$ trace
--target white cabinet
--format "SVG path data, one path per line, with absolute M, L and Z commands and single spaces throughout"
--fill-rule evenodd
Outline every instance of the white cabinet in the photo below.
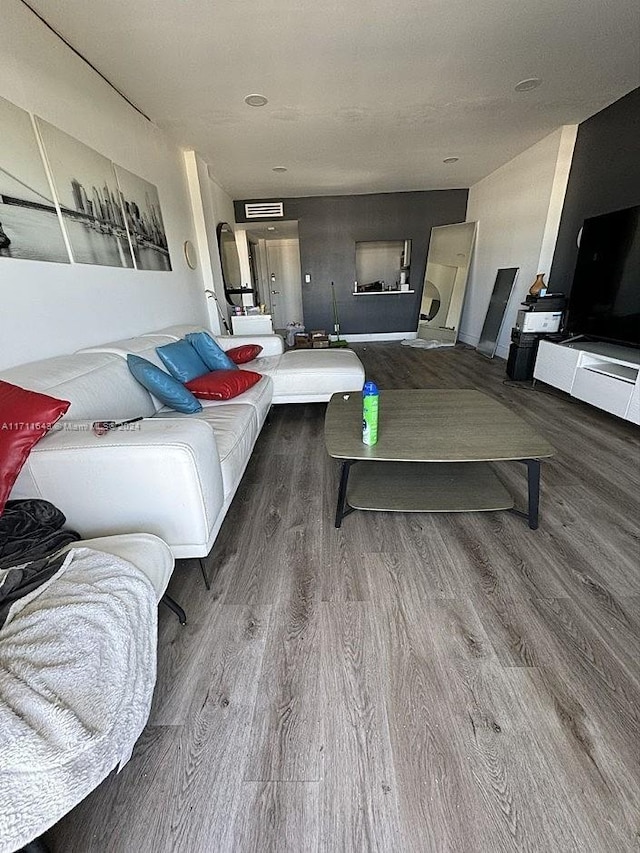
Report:
M 270 315 L 262 314 L 244 315 L 237 316 L 233 315 L 231 318 L 233 334 L 245 336 L 256 336 L 273 334 L 273 330 L 272 319 Z
M 534 371 L 534 378 L 553 386 L 570 394 L 580 355 L 579 350 L 561 346 L 545 340 L 540 340 Z
M 631 397 L 625 418 L 637 424 L 640 423 L 640 383 L 636 382 Z
M 542 340 L 540 344 L 534 370 L 534 378 L 560 389 L 581 400 L 634 423 L 640 423 L 640 351 L 611 344 L 582 342 L 559 344 Z

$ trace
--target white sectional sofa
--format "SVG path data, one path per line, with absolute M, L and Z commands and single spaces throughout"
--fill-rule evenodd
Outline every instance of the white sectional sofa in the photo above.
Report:
M 68 411 L 55 428 L 33 448 L 11 492 L 10 498 L 40 497 L 52 502 L 66 515 L 68 524 L 86 538 L 142 531 L 157 535 L 169 545 L 174 558 L 203 558 L 209 553 L 239 484 L 272 403 L 327 401 L 333 392 L 361 390 L 365 373 L 357 356 L 349 350 L 316 350 L 284 353 L 282 339 L 274 335 L 251 339 L 228 336 L 214 338 L 225 350 L 251 341 L 264 347 L 259 357 L 243 367 L 262 373 L 264 378 L 240 397 L 224 402 L 202 400 L 203 411 L 189 416 L 166 408 L 137 383 L 127 368 L 126 355 L 133 352 L 163 368 L 155 348 L 182 338 L 187 332 L 203 330 L 196 326 L 175 326 L 163 330 L 16 367 L 0 374 L 5 381 L 72 402 Z M 144 420 L 97 437 L 90 428 L 95 420 L 124 420 L 142 416 Z

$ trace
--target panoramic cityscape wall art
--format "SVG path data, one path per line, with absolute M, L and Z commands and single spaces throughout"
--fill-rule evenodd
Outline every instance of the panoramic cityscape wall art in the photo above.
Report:
M 7 100 L 0 98 L 0 259 L 4 257 L 65 263 L 70 261 L 50 187 L 46 174 L 30 115 Z
M 168 271 L 172 269 L 157 187 L 116 164 L 115 169 L 137 269 L 144 270 L 161 270 Z
M 36 122 L 40 133 L 74 261 L 79 263 L 121 267 L 134 267 L 133 260 L 125 223 L 124 213 L 121 206 L 113 164 L 110 160 L 43 119 L 36 117 Z
M 17 258 L 64 263 L 90 264 L 171 272 L 172 268 L 157 187 L 130 172 L 40 117 L 32 117 L 27 111 L 0 97 L 0 258 Z

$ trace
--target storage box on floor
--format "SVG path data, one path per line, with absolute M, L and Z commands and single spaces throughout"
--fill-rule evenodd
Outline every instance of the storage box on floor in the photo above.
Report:
M 316 330 L 306 334 L 299 333 L 295 335 L 294 344 L 296 348 L 329 348 L 329 339 L 325 330 Z

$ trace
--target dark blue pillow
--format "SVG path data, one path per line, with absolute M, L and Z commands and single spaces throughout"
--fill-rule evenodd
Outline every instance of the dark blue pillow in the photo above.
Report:
M 186 340 L 198 354 L 207 367 L 207 372 L 215 370 L 228 370 L 239 369 L 237 366 L 213 339 L 205 332 L 199 332 L 197 333 L 191 333 L 186 336 Z
M 202 411 L 202 406 L 195 396 L 177 380 L 147 360 L 138 356 L 130 354 L 127 357 L 127 363 L 130 370 L 135 379 L 152 394 L 165 405 L 179 412 L 186 413 L 194 413 Z
M 182 383 L 184 383 L 210 372 L 210 369 L 187 340 L 181 340 L 176 342 L 156 348 L 157 353 L 171 375 Z

